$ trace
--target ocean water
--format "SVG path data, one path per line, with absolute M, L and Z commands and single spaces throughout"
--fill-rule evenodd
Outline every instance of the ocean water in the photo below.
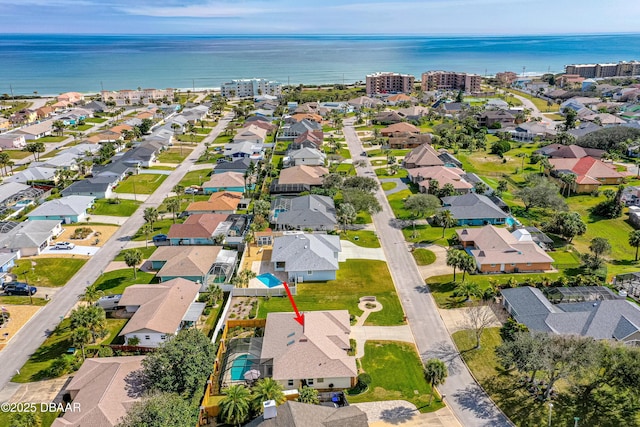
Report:
M 640 34 L 627 35 L 583 35 L 492 37 L 312 36 L 191 36 L 157 35 L 112 36 L 78 35 L 0 35 L 0 93 L 29 94 L 55 94 L 71 90 L 94 93 L 102 88 L 112 90 L 142 87 L 166 88 L 219 87 L 222 82 L 235 78 L 261 77 L 292 84 L 349 83 L 366 80 L 364 75 L 379 71 L 390 71 L 415 74 L 418 79 L 423 71 L 440 69 L 488 74 L 509 70 L 522 73 L 562 72 L 564 65 L 571 63 L 603 62 L 640 59 Z

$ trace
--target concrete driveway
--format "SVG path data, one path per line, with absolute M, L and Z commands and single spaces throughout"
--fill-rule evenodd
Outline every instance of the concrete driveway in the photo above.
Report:
M 358 246 L 351 242 L 347 240 L 341 240 L 341 244 L 342 250 L 339 254 L 339 262 L 344 262 L 348 259 L 366 259 L 386 261 L 383 248 L 366 248 Z
M 92 256 L 96 254 L 100 248 L 96 246 L 81 246 L 77 245 L 72 249 L 54 249 L 54 246 L 50 246 L 44 249 L 41 253 L 41 255 L 81 255 Z

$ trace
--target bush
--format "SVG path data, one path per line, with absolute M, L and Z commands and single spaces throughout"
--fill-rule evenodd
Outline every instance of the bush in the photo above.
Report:
M 93 229 L 86 227 L 80 227 L 75 229 L 73 234 L 69 237 L 72 239 L 84 239 L 92 233 L 93 233 Z
M 5 322 L 6 321 L 8 322 L 10 318 L 10 312 L 6 311 L 7 312 L 2 312 L 2 314 L 0 314 L 0 325 L 3 325 Z
M 136 336 L 135 336 L 128 339 L 127 344 L 130 346 L 136 346 L 140 343 L 140 339 Z
M 69 355 L 63 355 L 54 360 L 54 361 L 47 371 L 47 376 L 52 378 L 54 377 L 58 377 L 70 371 L 72 364 L 74 361 L 74 357 Z
M 106 346 L 102 346 L 98 351 L 98 356 L 101 357 L 112 357 L 114 353 L 111 347 Z
M 369 373 L 364 372 L 360 374 L 359 374 L 357 378 L 359 383 L 360 383 L 365 386 L 369 386 L 371 384 L 372 380 L 372 379 Z
M 508 141 L 500 140 L 495 142 L 491 145 L 490 153 L 491 152 L 492 154 L 496 154 L 502 157 L 504 153 L 505 153 L 511 149 L 511 145 Z

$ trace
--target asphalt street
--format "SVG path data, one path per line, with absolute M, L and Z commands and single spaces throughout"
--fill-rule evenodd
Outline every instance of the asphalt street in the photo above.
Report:
M 462 360 L 447 331 L 443 321 L 439 314 L 430 291 L 424 282 L 401 231 L 401 221 L 396 220 L 382 189 L 379 186 L 376 195 L 382 207 L 382 212 L 373 216 L 375 227 L 385 253 L 390 271 L 422 359 L 439 358 L 448 365 L 449 375 L 444 384 L 438 390 L 446 396 L 445 400 L 461 423 L 465 427 L 509 426 L 513 425 L 503 413 L 499 410 L 473 378 Z M 353 159 L 363 159 L 360 155 L 364 150 L 353 126 L 353 119 L 345 120 L 344 131 L 349 150 Z M 358 175 L 363 176 L 376 177 L 368 161 L 366 166 L 357 168 Z
M 113 258 L 120 252 L 135 233 L 144 223 L 143 212 L 146 207 L 158 207 L 166 197 L 195 163 L 205 149 L 204 142 L 212 142 L 224 129 L 232 117 L 228 113 L 217 125 L 209 136 L 193 150 L 190 154 L 140 207 L 116 232 L 105 244 L 100 251 L 87 262 L 57 294 L 54 298 L 35 315 L 29 321 L 10 341 L 0 353 L 0 389 L 4 389 L 10 380 L 45 340 L 49 331 L 53 331 L 62 318 L 71 310 L 86 287 L 96 281 Z

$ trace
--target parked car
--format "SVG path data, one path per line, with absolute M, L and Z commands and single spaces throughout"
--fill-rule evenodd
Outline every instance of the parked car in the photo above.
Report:
M 100 307 L 106 310 L 114 310 L 118 308 L 119 304 L 122 294 L 118 294 L 114 295 L 109 295 L 99 298 L 95 305 Z
M 226 163 L 230 162 L 228 160 L 223 158 L 220 158 L 216 160 L 216 163 Z
M 185 194 L 192 195 L 198 194 L 199 190 L 197 188 L 191 187 L 189 187 L 185 189 Z
M 363 151 L 361 154 L 362 157 L 368 157 L 368 155 L 366 151 Z
M 20 282 L 9 282 L 11 283 L 4 284 L 2 288 L 4 293 L 7 295 L 33 295 L 37 292 L 37 288 L 32 286 L 28 286 L 28 284 Z
M 60 250 L 69 250 L 74 249 L 76 245 L 74 243 L 68 242 L 59 242 L 54 245 L 53 249 Z
M 168 241 L 168 236 L 165 234 L 159 234 L 154 236 L 153 235 L 152 241 L 155 243 Z

